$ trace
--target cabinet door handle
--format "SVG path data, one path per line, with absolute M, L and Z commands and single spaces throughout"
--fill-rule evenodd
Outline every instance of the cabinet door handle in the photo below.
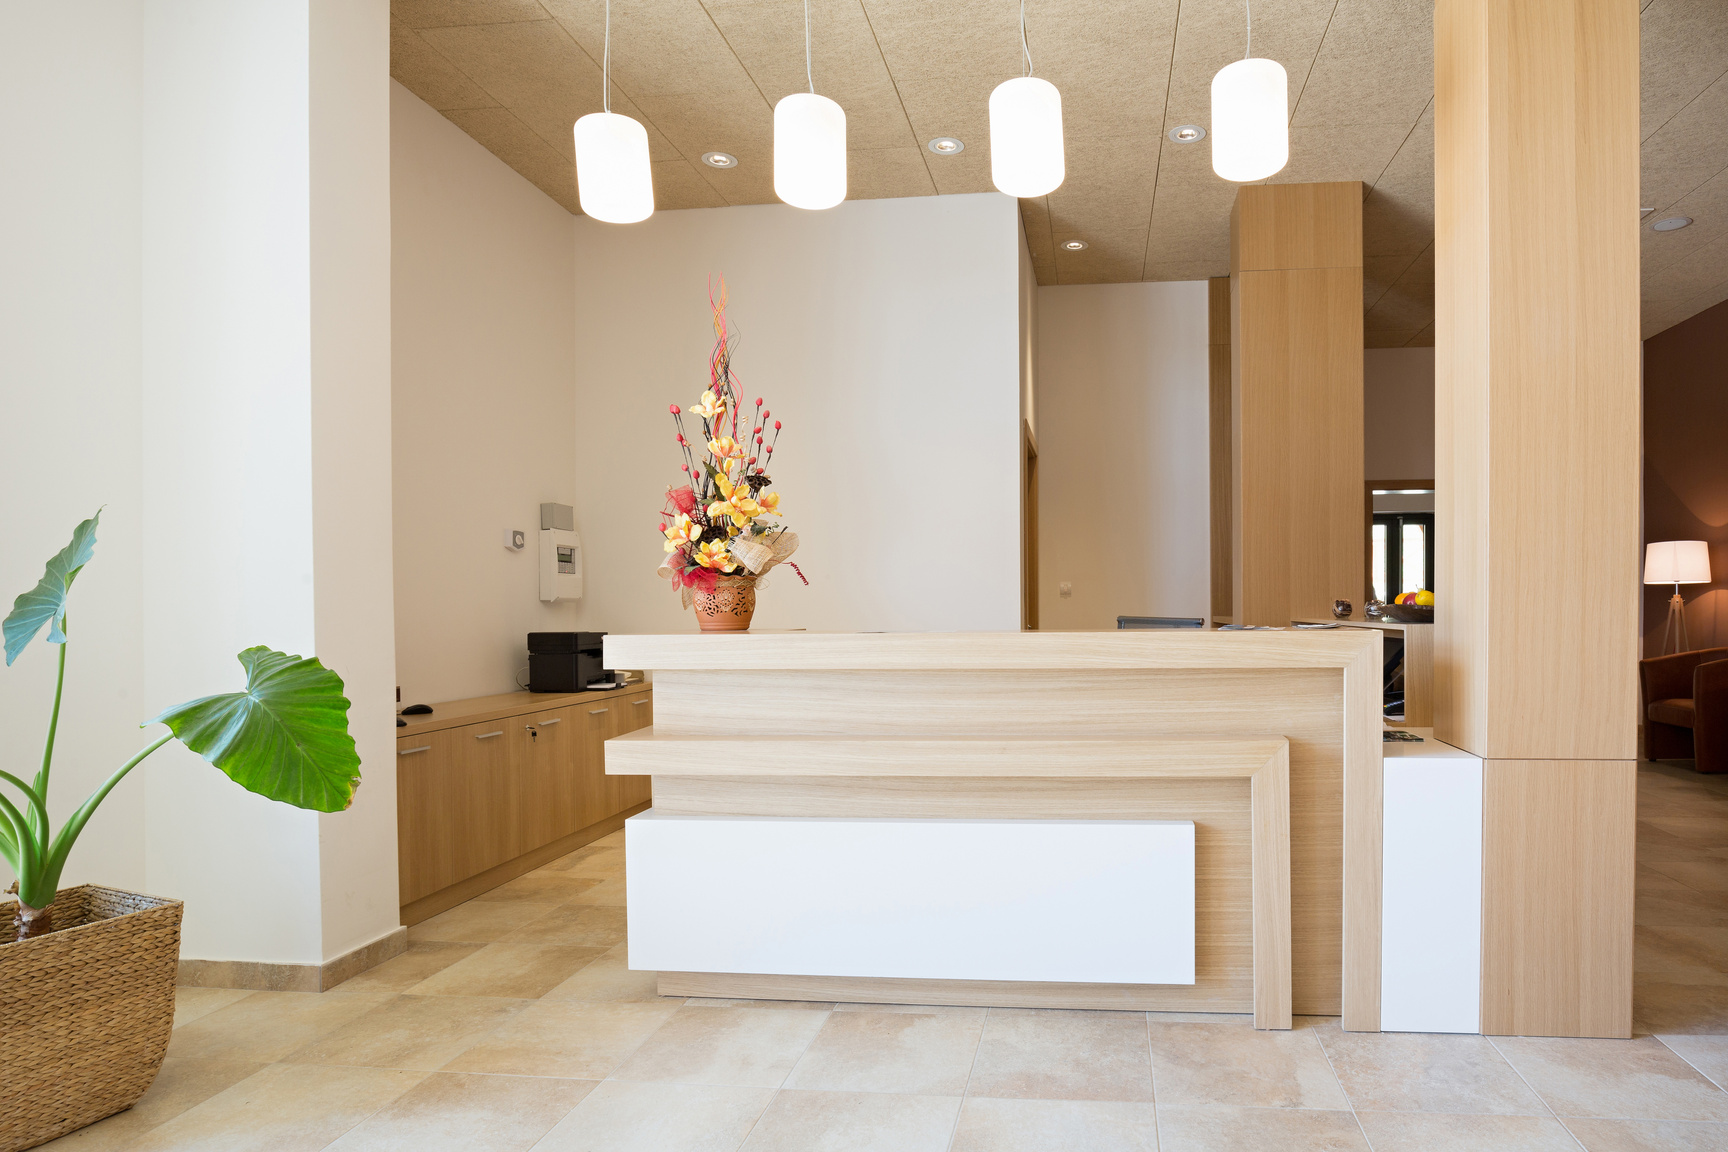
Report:
M 402 756 L 422 752 L 430 750 L 431 746 L 421 746 L 405 749 L 400 749 L 397 755 Z
M 499 736 L 503 734 L 502 730 L 486 733 L 474 735 L 476 739 L 485 739 Z
M 561 718 L 552 718 L 537 722 L 539 727 L 544 727 L 554 725 L 561 722 Z M 533 727 L 536 725 L 529 725 L 529 727 Z
M 609 709 L 601 708 L 603 709 L 591 710 L 587 713 L 590 715 L 596 715 L 603 714 L 609 711 Z
M 632 701 L 633 706 L 642 706 L 650 703 L 649 699 L 640 699 Z

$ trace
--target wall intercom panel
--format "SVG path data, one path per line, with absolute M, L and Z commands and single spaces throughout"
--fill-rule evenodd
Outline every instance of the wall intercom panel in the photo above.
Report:
M 580 599 L 583 593 L 582 559 L 580 540 L 574 528 L 573 507 L 566 505 L 544 502 L 540 507 L 541 524 L 540 539 L 540 600 L 551 603 L 567 599 Z

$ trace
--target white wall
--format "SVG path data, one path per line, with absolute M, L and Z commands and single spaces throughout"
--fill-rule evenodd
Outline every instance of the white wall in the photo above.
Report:
M 542 604 L 538 599 L 537 551 L 538 507 L 541 502 L 574 503 L 579 439 L 576 426 L 574 217 L 413 94 L 391 81 L 391 156 L 396 594 L 396 650 L 404 705 L 513 691 L 529 631 L 575 629 L 576 603 Z M 513 554 L 501 545 L 507 527 L 528 532 L 529 549 Z
M 1045 630 L 1113 630 L 1117 615 L 1206 617 L 1209 612 L 1208 346 L 1206 281 L 1042 287 L 1038 291 L 1038 360 L 1040 515 L 1040 627 Z M 1064 581 L 1072 586 L 1071 599 L 1059 595 Z
M 656 527 L 667 488 L 681 477 L 668 404 L 690 407 L 708 384 L 709 277 L 724 274 L 730 293 L 729 321 L 740 338 L 733 365 L 747 397 L 762 396 L 784 427 L 772 472 L 810 587 L 782 567 L 758 594 L 757 627 L 825 630 L 1015 630 L 1020 627 L 1019 374 L 1019 221 L 1014 200 L 992 194 L 855 201 L 821 213 L 774 205 L 664 212 L 630 227 L 576 220 L 577 518 L 586 560 L 586 592 L 578 617 L 582 628 L 614 632 L 683 631 L 696 627 L 671 587 L 654 573 L 664 554 Z
M 41 578 L 45 562 L 67 543 L 75 525 L 105 504 L 94 560 L 77 579 L 70 602 L 67 677 L 49 805 L 57 823 L 149 739 L 136 725 L 152 713 L 142 694 L 140 429 L 140 11 L 136 5 L 54 5 L 0 2 L 0 105 L 13 111 L 0 119 L 0 156 L 6 157 L 0 195 L 0 383 L 9 433 L 0 458 L 0 614 Z M 111 795 L 87 828 L 64 873 L 65 882 L 144 886 L 144 778 L 136 773 Z M 51 705 L 57 650 L 39 637 L 12 667 L 0 671 L 0 768 L 29 780 L 38 768 Z M 0 863 L 0 887 L 14 879 Z
M 1434 451 L 1434 348 L 1367 349 L 1364 355 L 1364 386 L 1365 481 L 1432 480 L 1435 474 Z

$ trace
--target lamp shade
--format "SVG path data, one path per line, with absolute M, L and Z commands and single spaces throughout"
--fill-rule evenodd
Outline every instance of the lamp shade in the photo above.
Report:
M 1020 198 L 1040 197 L 1059 187 L 1065 179 L 1065 160 L 1060 93 L 1054 85 L 1037 77 L 1024 76 L 1005 81 L 994 89 L 989 100 L 992 181 L 999 191 Z
M 1707 541 L 1679 541 L 1654 542 L 1647 544 L 1644 578 L 1644 584 L 1706 583 L 1712 582 Z
M 643 125 L 621 114 L 602 112 L 581 116 L 573 126 L 579 200 L 583 213 L 609 223 L 635 223 L 652 215 L 654 206 L 648 139 Z
M 1211 87 L 1211 131 L 1213 170 L 1220 177 L 1237 183 L 1264 179 L 1280 171 L 1289 159 L 1288 100 L 1288 79 L 1284 67 L 1272 59 L 1252 58 L 1230 63 L 1214 76 Z
M 779 100 L 774 109 L 774 185 L 776 194 L 787 204 L 810 210 L 828 209 L 844 201 L 847 190 L 846 122 L 845 112 L 834 100 L 812 93 L 794 93 Z

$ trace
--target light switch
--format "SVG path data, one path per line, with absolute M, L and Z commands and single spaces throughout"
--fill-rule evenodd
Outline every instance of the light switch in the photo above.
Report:
M 508 550 L 519 551 L 525 548 L 526 540 L 525 531 L 506 529 L 504 533 L 504 545 Z

